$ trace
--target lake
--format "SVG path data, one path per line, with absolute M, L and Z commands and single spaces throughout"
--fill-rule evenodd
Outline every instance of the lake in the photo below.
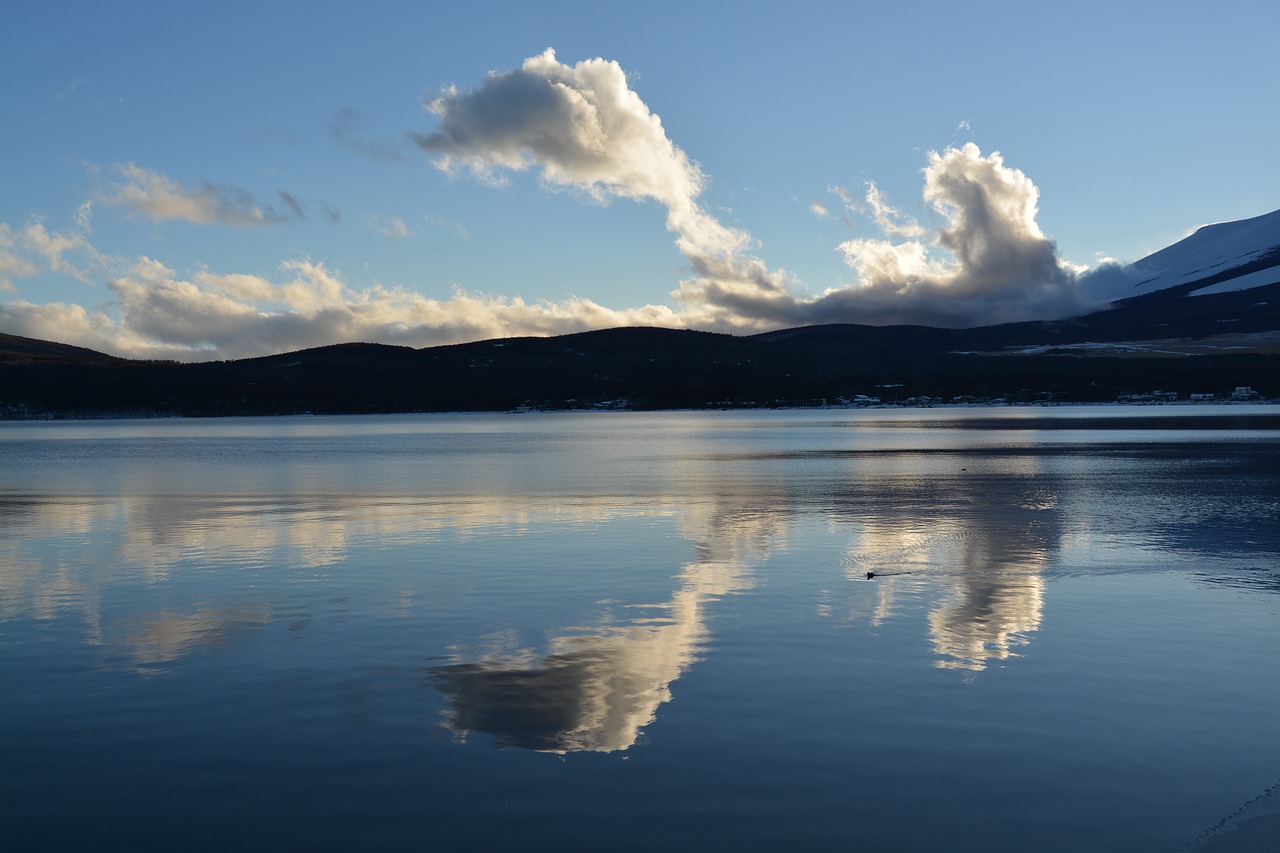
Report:
M 367 416 L 245 419 L 0 423 L 0 841 L 7 850 L 333 849 L 566 850 L 1176 851 L 1224 837 L 1227 818 L 1280 781 L 1280 411 L 1275 406 L 1213 406 Z

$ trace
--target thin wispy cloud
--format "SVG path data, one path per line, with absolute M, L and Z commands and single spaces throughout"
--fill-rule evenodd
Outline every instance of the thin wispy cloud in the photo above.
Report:
M 392 163 L 404 160 L 404 155 L 401 149 L 404 140 L 377 139 L 367 136 L 365 132 L 367 121 L 363 113 L 352 107 L 344 107 L 336 112 L 330 121 L 330 131 L 334 139 L 345 148 L 352 151 L 373 162 L 384 163 Z
M 410 229 L 400 217 L 380 217 L 368 214 L 365 219 L 372 229 L 383 236 L 393 240 L 399 240 L 413 236 L 416 232 Z
M 877 227 L 885 234 L 912 238 L 924 236 L 926 231 L 915 219 L 902 213 L 890 205 L 874 182 L 868 182 L 866 186 L 865 201 Z
M 236 226 L 260 226 L 280 223 L 306 218 L 303 206 L 293 195 L 283 190 L 278 191 L 279 204 L 260 201 L 251 191 L 232 185 L 203 181 L 196 187 L 189 187 L 163 173 L 130 163 L 114 166 L 119 178 L 97 200 L 104 204 L 123 210 L 126 214 L 146 217 L 156 222 L 175 221 Z
M 433 213 L 424 214 L 424 222 L 431 227 L 455 231 L 458 235 L 464 239 L 470 239 L 471 235 L 470 231 L 460 223 L 437 214 Z
M 84 87 L 91 85 L 92 81 L 84 78 L 78 78 L 73 80 L 62 90 L 55 94 L 56 100 L 64 100 L 70 97 L 78 90 Z

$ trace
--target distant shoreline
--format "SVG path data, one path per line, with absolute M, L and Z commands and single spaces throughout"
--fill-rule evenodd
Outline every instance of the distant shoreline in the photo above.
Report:
M 475 415 L 525 415 L 558 414 L 607 415 L 611 414 L 714 413 L 740 412 L 747 413 L 780 412 L 943 410 L 1065 409 L 1078 408 L 1149 409 L 1195 409 L 1222 408 L 1241 409 L 1280 408 L 1280 399 L 1260 399 L 1254 400 L 1140 401 L 1083 402 L 1075 401 L 1051 402 L 958 403 L 944 402 L 923 404 L 885 403 L 819 406 L 755 406 L 639 409 L 623 408 L 530 408 L 524 409 L 379 412 L 299 412 L 276 414 L 234 414 L 196 415 L 123 412 L 116 414 L 38 414 L 27 416 L 0 415 L 0 423 L 74 422 L 97 421 L 168 421 L 179 420 L 202 421 L 237 419 L 265 420 L 270 419 L 336 417 L 346 418 Z

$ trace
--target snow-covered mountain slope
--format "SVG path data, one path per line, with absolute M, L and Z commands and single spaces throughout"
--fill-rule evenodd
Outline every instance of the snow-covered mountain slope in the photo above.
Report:
M 1176 288 L 1181 295 L 1205 295 L 1246 289 L 1280 282 L 1280 210 L 1254 218 L 1204 226 L 1188 237 L 1123 269 L 1128 285 L 1127 293 L 1123 288 L 1112 291 L 1115 298 L 1132 297 Z

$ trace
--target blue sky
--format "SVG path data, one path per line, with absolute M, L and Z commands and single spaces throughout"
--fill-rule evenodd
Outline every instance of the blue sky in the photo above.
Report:
M 1280 54 L 1274 48 L 1280 8 L 1270 3 L 798 3 L 522 4 L 493 3 L 472 10 L 429 3 L 17 2 L 0 8 L 4 117 L 0 127 L 0 331 L 71 342 L 122 355 L 192 359 L 246 356 L 354 339 L 420 345 L 638 323 L 745 332 L 813 322 L 927 322 L 952 325 L 1073 314 L 1096 303 L 1087 272 L 1110 258 L 1129 263 L 1211 222 L 1252 217 L 1280 207 Z

